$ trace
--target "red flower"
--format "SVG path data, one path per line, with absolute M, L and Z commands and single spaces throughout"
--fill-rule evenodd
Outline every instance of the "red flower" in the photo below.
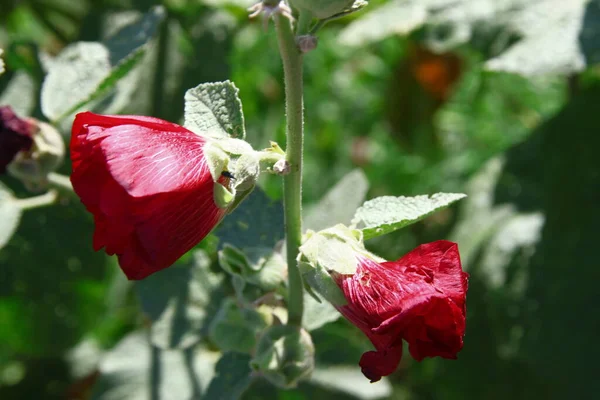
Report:
M 4 173 L 8 165 L 20 151 L 29 151 L 33 143 L 33 132 L 35 128 L 33 124 L 25 120 L 21 119 L 15 114 L 10 106 L 0 106 L 0 173 Z
M 419 361 L 426 357 L 440 356 L 444 358 L 454 359 L 462 347 L 465 328 L 466 297 L 468 274 L 462 271 L 457 244 L 447 241 L 438 241 L 421 245 L 397 261 L 380 263 L 360 256 L 358 269 L 354 275 L 335 274 L 335 279 L 346 297 L 347 305 L 338 308 L 341 313 L 367 335 L 377 350 L 363 353 L 359 363 L 365 376 L 373 382 L 395 371 L 402 356 L 402 339 L 407 340 L 410 354 Z
M 94 215 L 95 227 L 93 247 L 97 250 L 104 248 L 109 255 L 118 254 L 119 264 L 129 279 L 140 279 L 169 266 L 204 238 L 222 218 L 226 212 L 215 204 L 213 197 L 214 183 L 203 152 L 205 139 L 178 125 L 155 118 L 136 116 L 106 116 L 85 112 L 77 115 L 73 124 L 70 146 L 73 170 L 71 181 L 75 191 L 88 210 Z

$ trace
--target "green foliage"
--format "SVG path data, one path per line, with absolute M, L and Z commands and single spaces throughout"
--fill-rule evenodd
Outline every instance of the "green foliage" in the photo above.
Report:
M 64 398 L 66 390 L 83 386 L 96 399 L 279 399 L 283 400 L 360 399 L 537 399 L 592 398 L 599 389 L 595 378 L 597 315 L 577 313 L 598 306 L 595 244 L 598 219 L 597 105 L 600 98 L 598 67 L 600 45 L 597 0 L 501 0 L 375 0 L 359 14 L 330 23 L 318 32 L 319 48 L 305 55 L 305 114 L 304 228 L 317 230 L 352 221 L 362 229 L 371 251 L 392 260 L 420 243 L 445 238 L 458 242 L 463 264 L 470 274 L 466 344 L 458 360 L 428 359 L 416 364 L 406 353 L 396 374 L 373 385 L 363 378 L 357 364 L 363 352 L 373 349 L 367 338 L 328 303 L 305 294 L 304 328 L 310 332 L 316 349 L 316 367 L 311 379 L 288 391 L 276 390 L 249 367 L 259 336 L 266 328 L 285 321 L 285 268 L 280 250 L 284 224 L 279 177 L 264 176 L 257 187 L 202 244 L 175 265 L 133 285 L 125 280 L 113 259 L 92 251 L 92 221 L 77 201 L 61 193 L 52 207 L 22 210 L 33 195 L 10 177 L 1 177 L 0 200 L 0 399 Z M 282 69 L 272 29 L 246 20 L 250 0 L 164 0 L 165 13 L 151 1 L 33 0 L 0 6 L 0 40 L 6 72 L 0 76 L 0 105 L 9 104 L 21 115 L 57 121 L 82 108 L 111 113 L 132 112 L 184 122 L 190 128 L 218 138 L 245 136 L 255 148 L 268 147 L 270 139 L 284 145 Z M 420 197 L 406 206 L 407 196 L 438 191 L 468 193 L 457 207 L 447 207 L 459 198 Z
M 220 224 L 215 233 L 219 238 L 222 246 L 227 243 L 239 248 L 272 248 L 284 237 L 283 228 L 283 208 L 281 202 L 272 200 L 261 190 L 257 188 L 242 202 L 238 208 Z
M 201 84 L 200 85 L 187 91 L 185 95 L 185 126 L 189 129 L 210 137 L 218 138 L 231 137 L 244 139 L 245 135 L 244 119 L 242 108 L 242 104 L 238 96 L 239 89 L 230 81 Z
M 215 377 L 211 382 L 207 390 L 205 397 L 207 399 L 211 399 L 234 400 L 240 398 L 243 393 L 248 387 L 252 383 L 253 379 L 249 365 L 250 357 L 246 354 L 231 352 L 227 352 L 219 360 L 215 369 Z
M 350 172 L 341 179 L 319 202 L 309 209 L 304 218 L 304 228 L 317 231 L 323 229 L 333 226 L 339 223 L 349 224 L 356 210 L 364 201 L 368 188 L 368 182 L 364 173 L 361 170 L 357 169 Z
M 485 26 L 502 32 L 494 42 L 496 55 L 486 63 L 486 67 L 492 70 L 513 72 L 531 76 L 547 73 L 567 73 L 580 71 L 585 68 L 585 61 L 594 59 L 597 55 L 590 43 L 597 43 L 600 33 L 597 21 L 593 16 L 598 7 L 598 1 L 576 0 L 565 2 L 558 0 L 547 0 L 532 2 L 525 0 L 480 0 L 476 2 L 465 0 L 393 0 L 383 6 L 372 11 L 346 28 L 340 36 L 340 41 L 345 45 L 363 46 L 396 34 L 406 34 L 425 26 L 425 40 L 438 51 L 447 50 L 472 39 Z M 516 44 L 511 43 L 511 36 L 517 38 Z M 545 18 L 538 18 L 543 13 Z
M 104 95 L 121 79 L 127 75 L 142 58 L 150 41 L 164 17 L 164 10 L 159 7 L 153 9 L 133 24 L 125 26 L 103 43 L 97 42 L 78 42 L 65 48 L 58 57 L 49 63 L 49 70 L 41 91 L 41 105 L 44 115 L 52 121 L 58 121 L 74 112 L 94 100 Z
M 91 398 L 95 400 L 139 400 L 151 398 L 172 398 L 181 399 L 192 398 L 196 399 L 211 398 L 202 396 L 213 374 L 218 355 L 200 347 L 183 350 L 162 350 L 156 347 L 152 347 L 142 332 L 134 332 L 127 336 L 113 349 L 105 355 L 99 366 L 100 378 L 96 384 Z
M 198 250 L 193 253 L 191 261 L 184 265 L 177 265 L 157 273 L 141 281 L 137 282 L 135 287 L 140 299 L 142 310 L 152 322 L 150 330 L 150 338 L 153 345 L 162 348 L 186 348 L 195 344 L 207 333 L 209 324 L 219 308 L 219 303 L 223 297 L 221 286 L 222 278 L 210 271 L 210 260 L 204 250 Z
M 430 196 L 426 195 L 411 197 L 399 196 L 401 197 L 384 196 L 373 199 L 366 202 L 357 210 L 352 222 L 355 227 L 362 230 L 365 240 L 392 232 L 419 221 L 434 213 L 447 207 L 466 196 L 464 194 L 442 193 L 438 193 Z

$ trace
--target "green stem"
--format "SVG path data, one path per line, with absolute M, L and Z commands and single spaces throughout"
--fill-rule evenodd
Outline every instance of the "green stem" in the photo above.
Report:
M 54 204 L 58 196 L 56 191 L 51 190 L 46 193 L 42 195 L 21 199 L 16 200 L 17 205 L 23 210 L 27 210 L 37 208 L 48 206 Z
M 47 175 L 47 180 L 49 185 L 55 188 L 65 191 L 69 192 L 73 192 L 73 188 L 71 183 L 69 177 L 56 173 L 52 172 Z
M 305 10 L 300 10 L 297 25 L 297 34 L 298 36 L 307 34 L 309 31 L 312 20 L 312 14 L 309 12 Z
M 286 108 L 286 159 L 290 165 L 290 173 L 284 177 L 284 204 L 288 273 L 288 325 L 301 326 L 303 310 L 303 286 L 302 277 L 298 268 L 297 259 L 301 242 L 302 228 L 301 207 L 303 135 L 303 86 L 302 55 L 296 45 L 295 38 L 288 19 L 278 14 L 275 19 L 275 23 L 280 51 L 284 69 Z

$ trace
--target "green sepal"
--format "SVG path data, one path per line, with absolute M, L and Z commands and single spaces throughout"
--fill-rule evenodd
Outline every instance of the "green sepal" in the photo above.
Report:
M 215 182 L 213 188 L 213 195 L 215 203 L 219 208 L 227 208 L 234 202 L 235 198 L 235 194 L 230 191 L 224 186 L 217 182 Z

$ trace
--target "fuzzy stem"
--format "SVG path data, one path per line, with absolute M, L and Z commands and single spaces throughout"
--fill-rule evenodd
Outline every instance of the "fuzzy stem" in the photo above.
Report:
M 58 196 L 56 191 L 51 190 L 46 193 L 42 195 L 21 199 L 16 200 L 17 205 L 23 210 L 27 210 L 37 208 L 48 206 L 54 204 Z
M 73 188 L 71 183 L 69 177 L 54 172 L 50 172 L 47 176 L 47 180 L 49 185 L 57 189 L 69 192 L 73 192 Z
M 275 22 L 279 47 L 283 63 L 285 84 L 286 114 L 286 159 L 290 165 L 290 173 L 284 177 L 284 204 L 286 239 L 288 274 L 288 325 L 301 327 L 303 309 L 303 284 L 297 261 L 302 232 L 301 204 L 302 192 L 303 117 L 303 84 L 302 55 L 296 45 L 295 38 L 288 19 L 280 15 L 276 15 Z

